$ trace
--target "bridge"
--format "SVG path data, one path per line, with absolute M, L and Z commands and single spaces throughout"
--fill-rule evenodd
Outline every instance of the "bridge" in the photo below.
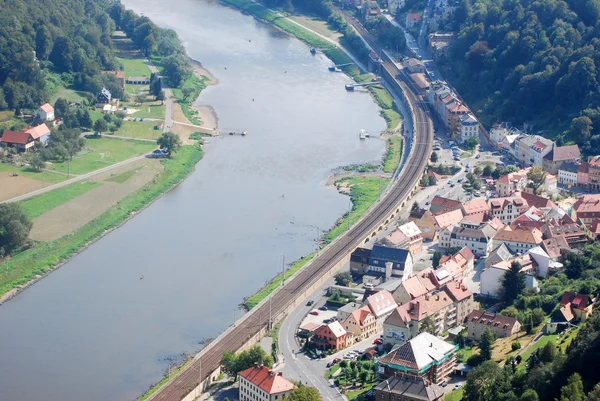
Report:
M 381 84 L 381 81 L 376 81 L 372 82 L 363 83 L 351 84 L 347 84 L 345 85 L 345 89 L 348 91 L 352 91 L 357 87 L 364 87 Z
M 340 68 L 348 66 L 355 65 L 355 63 L 344 63 L 346 64 L 341 64 L 333 65 L 328 67 L 329 71 L 335 72 L 336 71 L 340 71 Z
M 406 82 L 395 79 L 401 73 L 388 55 L 382 51 L 382 71 L 384 80 L 402 99 L 410 114 L 407 123 L 412 125 L 414 136 L 413 148 L 388 189 L 358 222 L 336 240 L 322 250 L 300 270 L 287 280 L 285 284 L 250 311 L 195 356 L 193 360 L 180 373 L 152 395 L 148 400 L 155 401 L 191 401 L 196 399 L 208 385 L 216 379 L 219 373 L 220 361 L 224 352 L 241 350 L 257 343 L 262 336 L 268 332 L 273 322 L 282 318 L 306 298 L 315 289 L 330 277 L 348 261 L 350 253 L 358 247 L 370 241 L 394 219 L 408 203 L 411 196 L 415 193 L 432 151 L 433 135 L 433 126 L 424 99 L 410 90 Z M 374 40 L 359 23 L 346 14 L 345 17 L 372 47 L 377 48 Z

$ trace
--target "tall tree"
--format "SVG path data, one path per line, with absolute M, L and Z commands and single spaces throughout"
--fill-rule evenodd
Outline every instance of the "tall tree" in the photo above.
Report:
M 167 132 L 162 134 L 157 141 L 160 148 L 166 150 L 170 157 L 172 153 L 177 152 L 181 146 L 181 140 L 179 136 L 171 132 Z
M 521 267 L 519 263 L 513 260 L 509 269 L 505 273 L 501 281 L 500 298 L 509 305 L 513 303 L 516 298 L 524 291 L 526 285 L 525 280 L 525 274 L 521 271 Z
M 509 398 L 505 398 L 510 392 L 510 382 L 507 373 L 496 363 L 492 361 L 486 361 L 472 370 L 467 377 L 467 381 L 464 387 L 463 401 L 495 401 Z
M 0 205 L 0 254 L 7 254 L 15 248 L 22 245 L 26 242 L 30 231 L 32 227 L 32 223 L 18 203 L 5 203 Z
M 320 394 L 318 390 L 313 387 L 303 386 L 295 389 L 291 392 L 288 399 L 291 401 L 321 401 L 322 399 Z
M 495 334 L 487 327 L 481 337 L 480 346 L 480 355 L 484 361 L 491 359 L 492 355 L 492 351 L 494 342 L 495 342 L 496 338 Z
M 583 383 L 581 377 L 578 373 L 575 373 L 569 377 L 566 385 L 561 388 L 561 394 L 560 401 L 585 401 L 586 397 L 584 392 Z
M 435 322 L 431 316 L 429 316 L 424 319 L 423 319 L 419 325 L 419 333 L 427 332 L 428 333 L 433 335 L 437 335 L 438 329 L 435 323 Z

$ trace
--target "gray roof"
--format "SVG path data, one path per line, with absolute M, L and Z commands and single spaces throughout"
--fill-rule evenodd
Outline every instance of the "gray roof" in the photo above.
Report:
M 381 391 L 389 394 L 398 395 L 402 395 L 412 399 L 431 401 L 442 399 L 444 395 L 443 389 L 439 386 L 435 384 L 426 385 L 424 379 L 419 377 L 404 376 L 402 377 L 392 377 L 378 384 L 375 388 L 376 391 Z
M 573 173 L 577 173 L 579 166 L 578 164 L 572 163 L 563 163 L 559 169 L 559 171 L 564 171 Z

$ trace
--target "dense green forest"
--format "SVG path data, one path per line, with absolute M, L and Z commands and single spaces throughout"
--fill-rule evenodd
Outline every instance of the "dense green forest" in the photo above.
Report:
M 0 109 L 36 108 L 51 97 L 51 85 L 62 85 L 94 92 L 105 86 L 118 98 L 122 93 L 113 76 L 99 74 L 103 70 L 118 70 L 123 68 L 115 57 L 110 34 L 117 28 L 123 29 L 148 56 L 155 55 L 163 57 L 164 71 L 173 85 L 178 85 L 183 77 L 190 72 L 188 60 L 174 31 L 159 28 L 148 19 L 124 8 L 119 2 L 105 0 L 0 0 L 0 27 Z
M 600 106 L 598 67 L 600 63 L 600 0 L 482 0 L 476 1 L 462 0 L 457 10 L 455 25 L 459 32 L 447 63 L 443 66 L 449 79 L 486 125 L 500 121 L 510 121 L 516 125 L 528 121 L 534 121 L 551 136 L 560 137 L 559 141 L 573 141 L 579 143 L 587 154 L 600 146 Z

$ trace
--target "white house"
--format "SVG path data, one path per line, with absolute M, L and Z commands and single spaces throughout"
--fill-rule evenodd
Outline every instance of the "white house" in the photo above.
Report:
M 479 136 L 479 124 L 475 117 L 470 113 L 463 115 L 460 119 L 460 134 L 458 138 L 460 142 L 466 142 L 469 138 L 473 137 L 478 138 Z
M 400 9 L 404 7 L 405 1 L 403 0 L 388 0 L 388 10 L 392 15 L 396 15 L 397 11 Z
M 499 262 L 482 271 L 480 278 L 480 291 L 481 295 L 497 298 L 500 290 L 503 277 L 510 268 L 513 261 L 516 261 L 521 266 L 520 271 L 526 274 L 526 287 L 531 288 L 537 285 L 536 281 L 532 280 L 538 263 L 528 254 L 526 254 L 519 257 Z
M 562 263 L 554 261 L 542 247 L 538 246 L 531 249 L 529 251 L 530 256 L 534 259 L 537 264 L 536 275 L 541 278 L 547 278 L 550 270 L 555 270 L 559 269 L 563 267 Z
M 573 186 L 577 186 L 577 173 L 579 168 L 579 164 L 568 162 L 561 165 L 558 170 L 558 183 L 562 185 L 569 186 L 569 185 Z
M 255 366 L 242 371 L 238 372 L 239 382 L 239 401 L 281 401 L 286 396 L 290 394 L 295 387 L 293 383 L 283 378 L 281 372 L 275 372 L 264 366 L 255 364 Z
M 531 145 L 530 150 L 530 161 L 532 165 L 543 166 L 543 161 L 544 157 L 552 151 L 554 144 L 551 140 L 537 136 L 536 137 L 537 141 Z
M 46 103 L 36 110 L 34 114 L 34 119 L 37 119 L 44 122 L 49 121 L 54 121 L 55 119 L 54 108 L 48 103 Z
M 543 242 L 543 234 L 537 227 L 525 227 L 519 226 L 513 227 L 509 226 L 505 226 L 494 235 L 492 249 L 495 249 L 504 243 L 514 252 L 524 252 L 539 245 Z
M 491 198 L 488 202 L 492 215 L 500 220 L 504 224 L 509 224 L 520 215 L 529 209 L 529 205 L 525 199 L 521 197 L 508 197 L 504 198 Z

